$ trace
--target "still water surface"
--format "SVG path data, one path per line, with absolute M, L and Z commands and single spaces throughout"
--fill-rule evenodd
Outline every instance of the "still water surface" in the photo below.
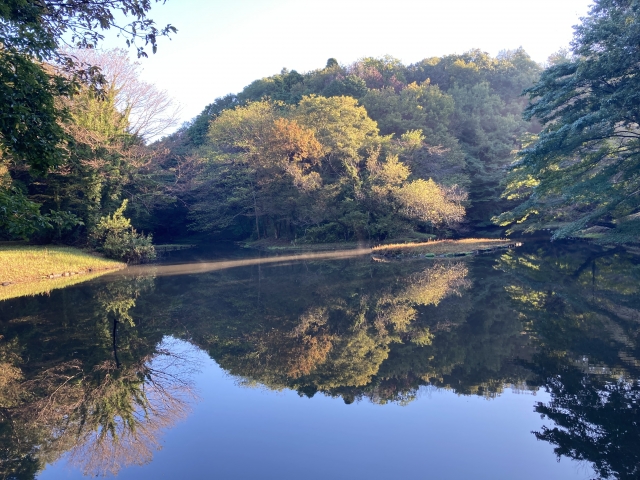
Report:
M 257 258 L 259 254 L 230 250 L 180 252 L 158 265 L 132 268 L 43 296 L 0 302 L 0 477 L 54 479 L 114 474 L 123 479 L 168 478 L 323 478 L 544 479 L 640 478 L 640 432 L 639 413 L 640 257 L 621 249 L 605 250 L 582 243 L 528 243 L 517 249 L 491 255 L 452 260 L 410 259 L 378 263 L 359 252 L 312 258 Z

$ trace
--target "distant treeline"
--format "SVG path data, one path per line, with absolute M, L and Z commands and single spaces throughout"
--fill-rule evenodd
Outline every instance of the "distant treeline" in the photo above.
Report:
M 521 119 L 527 101 L 521 93 L 537 81 L 542 68 L 521 49 L 503 52 L 495 58 L 476 49 L 461 55 L 429 58 L 408 66 L 391 57 L 365 58 L 347 66 L 331 58 L 323 68 L 302 74 L 284 69 L 280 74 L 252 82 L 242 92 L 217 99 L 184 127 L 155 146 L 164 153 L 159 165 L 167 171 L 181 172 L 175 179 L 181 208 L 167 207 L 158 218 L 175 231 L 201 231 L 229 238 L 299 238 L 309 241 L 363 240 L 430 235 L 449 236 L 490 229 L 497 233 L 491 219 L 509 206 L 501 197 L 504 174 L 523 138 L 539 130 L 536 123 Z
M 130 62 L 125 51 L 74 50 L 67 53 L 80 61 L 100 67 L 103 82 L 97 87 L 79 82 L 73 92 L 55 97 L 63 154 L 54 164 L 44 165 L 8 150 L 0 165 L 0 222 L 4 239 L 25 238 L 44 243 L 89 244 L 111 256 L 133 261 L 151 257 L 150 238 L 137 232 L 132 225 L 163 240 L 199 235 L 211 239 L 277 239 L 319 242 L 460 236 L 475 230 L 497 230 L 490 220 L 509 206 L 500 197 L 505 173 L 523 136 L 535 130 L 535 124 L 521 119 L 527 101 L 520 94 L 538 80 L 541 68 L 521 49 L 492 56 L 477 50 L 460 55 L 432 58 L 407 66 L 390 57 L 363 59 L 345 67 L 330 58 L 325 67 L 305 74 L 284 70 L 279 74 L 253 82 L 238 94 L 219 98 L 179 131 L 149 146 L 147 141 L 171 125 L 176 115 L 166 94 L 138 79 L 138 64 Z M 51 65 L 46 70 L 52 77 L 65 75 Z

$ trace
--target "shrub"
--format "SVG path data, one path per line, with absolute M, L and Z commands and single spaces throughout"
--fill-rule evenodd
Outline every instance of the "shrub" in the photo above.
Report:
M 123 215 L 127 205 L 127 200 L 125 199 L 122 204 L 113 214 L 101 218 L 91 236 L 94 246 L 108 257 L 125 261 L 129 263 L 138 263 L 154 259 L 156 256 L 155 248 L 152 243 L 152 236 L 139 233 L 132 226 L 129 219 Z

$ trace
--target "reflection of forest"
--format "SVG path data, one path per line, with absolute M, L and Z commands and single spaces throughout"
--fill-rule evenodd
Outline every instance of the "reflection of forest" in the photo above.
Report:
M 537 438 L 554 444 L 557 455 L 590 462 L 599 478 L 636 479 L 640 477 L 640 355 L 640 258 L 619 249 L 602 250 L 583 244 L 572 245 L 553 244 L 540 248 L 531 247 L 518 253 L 509 252 L 501 257 L 496 267 L 509 274 L 506 289 L 514 300 L 520 316 L 531 335 L 536 354 L 525 365 L 535 376 L 537 382 L 552 395 L 549 404 L 536 403 L 536 411 L 555 422 L 555 426 L 534 432 Z
M 534 434 L 556 446 L 556 453 L 591 462 L 601 477 L 636 478 L 640 459 L 638 417 L 638 341 L 640 314 L 636 300 L 640 270 L 638 259 L 622 251 L 554 244 L 541 248 L 529 246 L 494 257 L 480 257 L 463 262 L 409 261 L 372 264 L 361 259 L 301 262 L 276 266 L 259 266 L 175 277 L 124 277 L 58 292 L 50 297 L 0 303 L 0 413 L 1 475 L 28 478 L 66 452 L 70 461 L 89 473 L 117 472 L 122 466 L 149 461 L 161 432 L 186 414 L 193 394 L 188 374 L 194 369 L 183 343 L 168 338 L 184 339 L 206 352 L 244 385 L 263 385 L 273 389 L 292 389 L 308 397 L 318 392 L 343 399 L 347 404 L 362 398 L 378 403 L 412 401 L 424 384 L 492 398 L 508 386 L 521 390 L 547 389 L 552 396 L 549 404 L 537 403 L 536 410 L 556 423 Z
M 189 378 L 194 368 L 194 356 L 184 344 L 167 338 L 150 321 L 136 327 L 130 312 L 140 294 L 153 286 L 153 278 L 128 278 L 94 289 L 58 292 L 56 314 L 49 308 L 40 313 L 39 303 L 47 303 L 45 298 L 30 301 L 21 299 L 8 306 L 8 312 L 18 311 L 23 316 L 5 315 L 0 347 L 0 478 L 33 478 L 46 465 L 66 454 L 68 461 L 88 475 L 116 474 L 124 466 L 146 463 L 151 460 L 153 451 L 159 447 L 159 435 L 188 413 L 194 394 Z
M 189 319 L 208 318 L 203 331 L 190 327 L 193 338 L 227 371 L 242 378 L 245 385 L 260 384 L 276 389 L 289 388 L 309 397 L 318 392 L 341 397 L 348 403 L 365 396 L 375 402 L 407 401 L 414 397 L 420 385 L 431 383 L 461 391 L 493 395 L 506 383 L 521 382 L 520 369 L 504 363 L 523 342 L 520 323 L 504 304 L 506 295 L 501 285 L 489 281 L 480 288 L 474 288 L 478 295 L 469 297 L 471 263 L 429 263 L 413 262 L 382 264 L 353 261 L 340 264 L 314 263 L 256 270 L 253 278 L 224 277 L 194 280 L 189 305 L 179 305 L 178 310 Z M 214 298 L 206 295 L 206 291 L 216 291 Z

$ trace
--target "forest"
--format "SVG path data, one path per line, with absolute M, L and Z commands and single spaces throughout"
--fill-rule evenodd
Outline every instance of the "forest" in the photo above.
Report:
M 553 238 L 587 238 L 604 244 L 637 242 L 640 203 L 638 199 L 639 90 L 635 70 L 639 58 L 640 14 L 634 1 L 599 0 L 575 31 L 572 47 L 552 55 L 544 66 L 534 62 L 522 48 L 492 56 L 480 50 L 429 58 L 407 65 L 391 56 L 364 58 L 346 65 L 333 58 L 309 73 L 283 69 L 280 73 L 253 81 L 240 92 L 215 99 L 199 115 L 170 134 L 178 117 L 169 94 L 139 79 L 140 62 L 131 60 L 126 50 L 99 50 L 100 29 L 81 30 L 74 22 L 91 18 L 114 22 L 108 11 L 69 7 L 57 17 L 59 30 L 54 29 L 36 5 L 32 16 L 11 3 L 0 11 L 3 20 L 0 54 L 0 100 L 4 112 L 0 129 L 0 239 L 88 246 L 111 257 L 135 262 L 154 257 L 153 242 L 202 242 L 256 240 L 301 243 L 409 241 L 482 235 L 492 237 L 551 230 Z M 173 26 L 160 29 L 146 22 L 145 9 L 135 12 L 130 44 L 142 37 L 155 53 L 157 38 L 175 33 Z M 74 33 L 74 48 L 62 45 L 62 31 Z
M 512 478 L 514 470 L 531 478 L 567 478 L 593 468 L 593 479 L 640 479 L 640 0 L 595 0 L 574 30 L 570 45 L 538 63 L 523 47 L 489 53 L 477 48 L 438 56 L 426 41 L 423 60 L 406 62 L 392 56 L 350 57 L 347 50 L 323 53 L 314 67 L 276 69 L 219 98 L 213 76 L 200 94 L 199 114 L 185 122 L 171 93 L 144 80 L 145 61 L 181 34 L 173 25 L 160 26 L 150 18 L 155 0 L 1 0 L 0 11 L 0 479 L 61 478 L 63 466 L 86 476 L 112 476 L 127 471 L 136 478 L 179 477 L 262 478 L 277 470 L 279 478 L 415 476 L 462 464 L 472 474 L 433 474 L 439 478 Z M 216 66 L 221 77 L 240 67 L 217 64 L 202 49 L 197 58 Z M 256 466 L 256 474 L 242 476 L 244 463 Z M 105 48 L 115 31 L 121 48 Z

